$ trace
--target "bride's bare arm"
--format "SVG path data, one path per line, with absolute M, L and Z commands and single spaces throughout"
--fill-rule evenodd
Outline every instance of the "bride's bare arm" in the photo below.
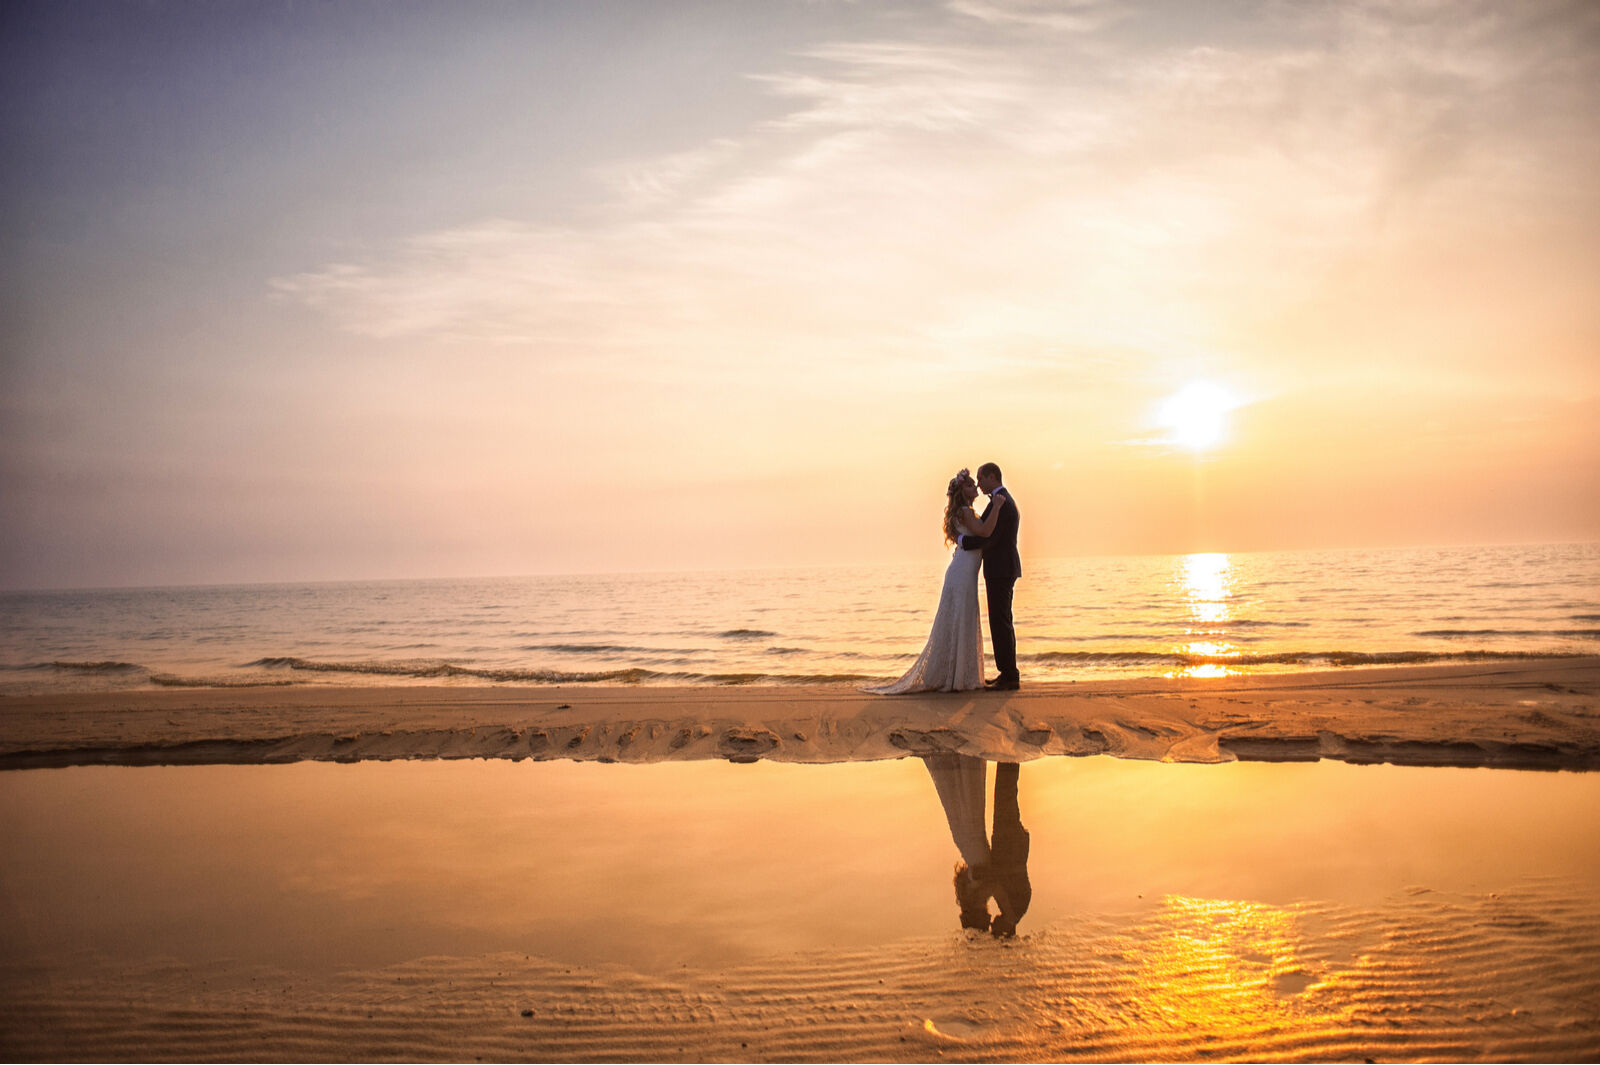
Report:
M 963 509 L 963 515 L 967 518 L 972 529 L 968 536 L 974 535 L 984 537 L 990 536 L 994 531 L 1000 514 L 1007 501 L 1005 496 L 997 495 L 993 499 L 994 504 L 990 511 L 987 521 L 979 522 L 973 509 L 969 506 Z

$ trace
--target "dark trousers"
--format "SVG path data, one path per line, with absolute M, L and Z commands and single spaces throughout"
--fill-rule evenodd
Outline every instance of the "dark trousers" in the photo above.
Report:
M 1004 679 L 1019 679 L 1016 657 L 1016 643 L 1012 607 L 1015 580 L 990 580 L 986 578 L 985 582 L 993 658 L 1000 677 Z

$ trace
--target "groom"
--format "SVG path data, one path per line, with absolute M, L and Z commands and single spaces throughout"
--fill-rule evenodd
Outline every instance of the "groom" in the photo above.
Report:
M 996 463 L 988 462 L 978 467 L 976 479 L 979 490 L 991 498 L 979 520 L 987 521 L 996 495 L 1004 495 L 1009 503 L 1000 512 L 993 533 L 987 537 L 965 533 L 957 539 L 961 549 L 981 549 L 993 653 L 999 676 L 984 683 L 988 690 L 1017 690 L 1021 684 L 1016 661 L 1016 642 L 1012 611 L 1014 585 L 1021 574 L 1020 556 L 1017 545 L 1019 515 L 1015 500 L 1004 486 L 1001 470 Z

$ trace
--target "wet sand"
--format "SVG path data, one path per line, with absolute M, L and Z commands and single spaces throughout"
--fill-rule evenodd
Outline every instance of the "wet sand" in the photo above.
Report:
M 10 1059 L 417 1060 L 1592 1060 L 1600 1056 L 1600 773 L 1600 746 L 1600 657 L 1306 674 L 1031 686 L 1022 691 L 883 698 L 824 688 L 279 687 L 0 697 L 0 917 L 0 1056 Z M 1032 903 L 1014 940 L 959 930 L 951 882 L 955 830 L 923 760 L 950 754 L 1021 763 L 1018 804 L 1032 839 Z
M 9 1059 L 284 1060 L 1591 1060 L 1600 1054 L 1600 774 L 1325 764 L 1182 765 L 1093 757 L 1040 759 L 1020 767 L 1017 804 L 1031 837 L 1032 904 L 1013 940 L 959 930 L 949 876 L 956 849 L 941 800 L 921 759 L 828 765 L 683 761 L 644 765 L 423 761 L 357 765 L 81 767 L 0 774 L 1 903 L 0 1055 Z
M 1098 754 L 1181 762 L 1313 761 L 1591 770 L 1600 768 L 1600 656 L 1274 675 L 1031 685 L 1012 693 L 960 693 L 882 698 L 840 688 L 494 687 L 280 687 L 146 691 L 0 697 L 0 769 L 79 765 L 244 764 L 446 758 L 553 759 L 644 762 L 709 758 L 819 763 L 885 759 L 943 750 L 1000 760 Z

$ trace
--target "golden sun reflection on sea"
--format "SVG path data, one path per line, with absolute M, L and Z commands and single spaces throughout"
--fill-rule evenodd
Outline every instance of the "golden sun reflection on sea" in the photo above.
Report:
M 1238 647 L 1225 639 L 1227 623 L 1233 619 L 1232 601 L 1234 596 L 1235 577 L 1229 556 L 1224 553 L 1196 553 L 1179 557 L 1170 585 L 1186 602 L 1190 614 L 1187 635 L 1195 638 L 1175 644 L 1171 653 L 1191 659 L 1186 663 L 1166 673 L 1167 677 L 1219 677 L 1232 675 L 1243 671 L 1214 659 L 1235 657 L 1239 654 Z

